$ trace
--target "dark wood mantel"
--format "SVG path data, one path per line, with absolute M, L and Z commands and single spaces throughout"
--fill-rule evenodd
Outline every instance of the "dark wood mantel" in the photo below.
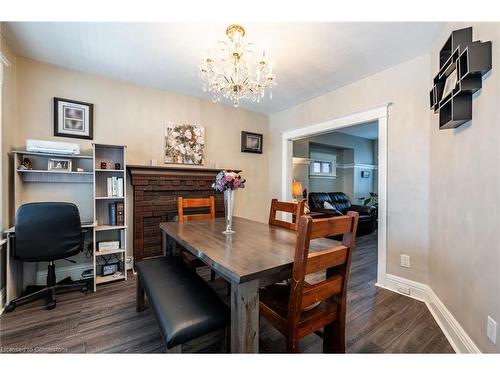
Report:
M 177 219 L 177 200 L 178 196 L 187 197 L 202 197 L 215 196 L 216 216 L 224 217 L 224 210 L 223 195 L 214 191 L 211 186 L 221 169 L 198 167 L 126 165 L 131 179 L 133 190 L 133 203 L 134 263 L 146 258 L 162 255 L 160 222 L 172 221 Z M 239 170 L 234 170 L 239 173 Z

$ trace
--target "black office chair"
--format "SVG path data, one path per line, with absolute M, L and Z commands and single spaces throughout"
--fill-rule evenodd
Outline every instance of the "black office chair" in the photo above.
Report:
M 24 262 L 48 262 L 47 285 L 42 289 L 30 294 L 12 300 L 6 307 L 6 312 L 11 312 L 20 304 L 28 302 L 41 297 L 48 297 L 47 309 L 53 309 L 56 305 L 56 291 L 80 288 L 82 292 L 88 291 L 88 284 L 83 281 L 60 284 L 56 284 L 56 278 L 54 261 L 67 258 L 77 254 L 83 249 L 83 237 L 79 212 L 77 206 L 71 203 L 47 202 L 23 204 L 18 208 L 16 216 L 15 235 L 13 239 L 13 254 L 14 258 Z

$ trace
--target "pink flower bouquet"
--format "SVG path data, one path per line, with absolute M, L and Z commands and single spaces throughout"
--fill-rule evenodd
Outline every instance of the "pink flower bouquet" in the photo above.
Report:
M 245 185 L 246 180 L 242 178 L 239 174 L 230 170 L 223 170 L 217 174 L 215 183 L 212 184 L 212 188 L 217 191 L 222 192 L 229 190 L 235 190 L 239 188 L 244 188 L 244 183 Z

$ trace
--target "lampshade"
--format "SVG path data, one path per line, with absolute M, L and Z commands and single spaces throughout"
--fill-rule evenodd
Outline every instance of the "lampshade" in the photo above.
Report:
M 303 190 L 302 185 L 300 181 L 294 180 L 292 184 L 292 195 L 295 196 L 301 196 Z

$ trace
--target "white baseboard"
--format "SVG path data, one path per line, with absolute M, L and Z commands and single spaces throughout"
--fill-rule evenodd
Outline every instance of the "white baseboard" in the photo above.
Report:
M 56 281 L 62 280 L 70 276 L 73 280 L 80 280 L 82 272 L 89 269 L 93 269 L 93 263 L 84 263 L 65 267 L 57 267 L 56 272 Z M 43 285 L 46 283 L 47 273 L 47 269 L 36 271 L 36 285 Z
M 376 285 L 390 290 L 403 295 L 425 302 L 427 301 L 428 291 L 429 287 L 425 284 L 417 282 L 394 275 L 390 274 L 386 274 L 386 277 L 384 285 L 380 285 L 378 282 Z M 406 288 L 410 292 L 406 294 Z
M 473 353 L 478 354 L 482 352 L 480 350 L 463 328 L 429 286 L 429 299 L 426 303 L 431 313 L 440 327 L 442 329 L 453 348 L 458 353 Z
M 387 274 L 384 282 L 375 284 L 378 286 L 409 297 L 424 302 L 445 336 L 456 353 L 481 353 L 480 349 L 478 348 L 470 337 L 434 292 L 428 285 L 407 279 L 395 275 Z

